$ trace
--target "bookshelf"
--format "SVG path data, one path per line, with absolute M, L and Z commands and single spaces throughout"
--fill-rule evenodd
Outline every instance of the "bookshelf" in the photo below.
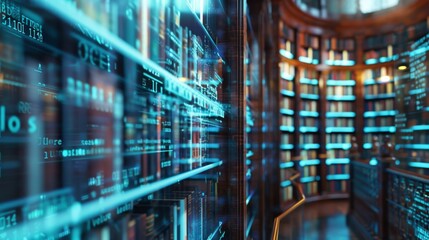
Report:
M 397 41 L 397 33 L 386 33 L 388 34 L 383 34 L 365 37 L 363 45 L 363 60 L 366 65 L 370 65 L 379 63 L 383 63 L 391 61 L 396 60 L 398 56 L 393 52 L 396 47 Z
M 301 62 L 316 65 L 320 63 L 320 58 L 321 54 L 320 49 L 320 36 L 311 34 L 309 33 L 299 32 L 297 41 L 298 43 L 297 51 L 298 59 Z
M 286 25 L 281 21 L 279 24 L 279 42 L 280 40 L 279 52 L 282 56 L 289 59 L 293 59 L 295 58 L 296 48 L 296 42 L 295 29 L 291 28 Z
M 295 163 L 293 160 L 295 124 L 295 108 L 296 100 L 295 87 L 294 87 L 296 79 L 295 68 L 296 67 L 287 62 L 284 61 L 279 63 L 280 78 L 279 82 L 280 96 L 280 158 L 279 166 L 280 170 L 280 180 L 281 202 L 282 206 L 286 206 L 289 201 L 293 199 L 293 188 L 291 182 L 288 180 L 289 176 L 289 169 L 293 169 L 295 167 Z
M 335 66 L 352 66 L 356 64 L 356 44 L 354 38 L 343 38 L 331 37 L 329 38 L 325 38 L 323 42 L 324 42 L 324 47 L 325 55 L 325 64 Z
M 327 193 L 348 193 L 349 166 L 350 160 L 348 157 L 348 151 L 351 146 L 351 137 L 356 133 L 355 126 L 356 116 L 354 107 L 356 98 L 355 90 L 356 82 L 356 77 L 353 71 L 342 70 L 344 71 L 329 71 L 326 83 L 327 92 L 326 99 L 327 108 L 326 115 L 326 153 L 327 157 L 325 161 L 326 171 Z
M 364 136 L 363 148 L 365 157 L 369 155 L 369 151 L 372 147 L 372 140 L 373 136 L 377 136 L 381 140 L 387 135 L 391 137 L 393 143 L 396 130 L 395 123 L 395 116 L 397 112 L 395 109 L 395 94 L 394 87 L 393 70 L 392 66 L 383 66 L 383 67 L 372 69 L 365 69 L 362 76 L 364 87 L 364 130 L 363 128 Z
M 323 137 L 319 135 L 320 108 L 319 104 L 320 100 L 319 77 L 320 73 L 318 71 L 311 69 L 301 68 L 299 72 L 299 85 L 300 92 L 299 97 L 300 101 L 299 108 L 299 130 L 299 139 L 298 144 L 300 160 L 296 164 L 301 173 L 301 182 L 303 186 L 304 193 L 309 197 L 318 195 L 319 191 L 320 171 L 320 166 L 321 166 L 319 157 L 320 147 L 320 138 Z

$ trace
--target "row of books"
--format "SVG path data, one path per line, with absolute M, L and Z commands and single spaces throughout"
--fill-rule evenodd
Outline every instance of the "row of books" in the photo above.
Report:
M 373 50 L 365 51 L 363 55 L 364 62 L 365 61 L 375 59 L 378 61 L 383 62 L 383 59 L 381 58 L 385 58 L 384 62 L 393 60 L 392 58 L 393 54 L 393 50 L 391 46 L 389 46 L 389 47 L 385 49 Z M 371 62 L 365 62 L 368 64 Z M 374 63 L 376 63 L 375 61 Z
M 301 84 L 300 88 L 300 92 L 303 93 L 310 94 L 314 94 L 318 95 L 319 93 L 319 87 L 317 85 Z
M 427 163 L 429 158 L 429 151 L 424 149 L 418 150 L 413 148 L 411 152 L 410 149 L 404 148 L 401 147 L 396 153 L 398 154 L 398 158 L 406 158 L 407 161 L 411 160 L 417 162 L 423 162 Z M 414 146 L 413 145 L 412 143 L 410 147 Z
M 355 73 L 351 71 L 330 71 L 328 74 L 328 79 L 335 80 L 355 80 L 356 78 Z
M 348 118 L 327 118 L 326 121 L 326 127 L 354 127 L 354 119 Z
M 324 44 L 325 42 L 325 48 L 329 50 L 343 50 L 354 51 L 355 49 L 355 40 L 352 38 L 339 38 L 331 37 L 333 38 L 329 38 L 325 39 Z
M 310 166 L 305 166 L 301 168 L 301 175 L 302 173 L 301 177 L 305 177 L 316 176 L 318 175 L 318 170 L 319 166 L 317 165 L 308 165 Z
M 386 82 L 388 83 L 380 84 L 366 85 L 365 88 L 365 94 L 373 95 L 382 94 L 387 94 L 394 93 L 394 83 L 392 82 Z
M 285 38 L 291 41 L 295 41 L 295 33 L 294 29 L 287 26 L 281 21 L 279 23 L 279 32 L 281 37 L 284 38 Z
M 290 162 L 292 159 L 292 152 L 290 151 L 286 151 L 284 150 L 280 152 L 280 162 Z
M 351 141 L 351 135 L 349 134 L 328 134 L 327 133 L 326 138 L 327 143 L 350 143 Z
M 347 158 L 348 156 L 348 155 L 347 151 L 343 150 L 335 149 L 330 149 L 332 150 L 327 150 L 327 158 L 333 159 L 338 158 Z
M 330 193 L 348 193 L 349 186 L 349 182 L 346 180 L 341 180 L 337 181 L 329 181 L 327 185 L 329 194 Z
M 377 80 L 385 76 L 393 76 L 393 68 L 389 67 L 380 67 L 382 68 L 369 69 L 365 69 L 362 76 L 364 81 L 367 80 Z M 383 82 L 382 80 L 381 82 Z
M 317 71 L 304 68 L 301 68 L 300 71 L 300 76 L 301 78 L 314 79 L 318 79 L 318 73 Z
M 284 97 L 283 97 L 280 103 L 280 107 L 286 109 L 294 109 L 294 100 L 290 98 Z
M 280 62 L 279 64 L 280 72 L 280 73 L 283 77 L 283 75 L 288 76 L 295 76 L 295 67 L 292 65 L 286 62 Z
M 300 134 L 299 139 L 299 143 L 301 144 L 318 143 L 318 135 L 314 134 Z
M 300 153 L 301 160 L 316 159 L 318 158 L 318 154 L 317 150 L 301 150 Z
M 328 102 L 327 111 L 330 112 L 351 112 L 355 110 L 355 106 L 354 106 L 353 102 Z
M 280 138 L 281 144 L 293 144 L 293 136 L 290 134 L 281 134 L 281 137 Z
M 391 116 L 393 117 L 384 117 L 370 118 L 366 118 L 365 121 L 365 126 L 371 127 L 378 126 L 395 126 L 395 117 Z
M 305 100 L 306 101 L 301 101 L 301 110 L 306 111 L 317 112 L 318 110 L 317 105 L 318 105 L 317 103 L 319 102 L 315 101 Z
M 314 127 L 318 127 L 319 123 L 319 119 L 317 118 L 311 118 L 301 117 L 300 120 L 300 126 L 305 127 L 305 126 L 309 127 L 307 126 Z
M 289 187 L 281 188 L 280 192 L 281 190 L 281 200 L 284 202 L 288 201 L 293 200 L 293 187 L 291 186 L 287 186 Z
M 281 118 L 281 125 L 286 126 L 293 126 L 294 124 L 294 118 L 291 116 L 286 116 L 282 115 Z
M 293 93 L 294 89 L 294 83 L 291 81 L 281 81 L 280 85 L 281 89 L 286 89 L 284 90 L 292 91 Z
M 300 32 L 298 35 L 298 40 L 302 47 L 307 48 L 319 49 L 319 39 L 321 39 L 317 36 Z
M 397 40 L 397 35 L 393 33 L 389 33 L 391 34 L 388 34 L 372 36 L 365 38 L 363 47 L 364 47 L 365 50 L 370 49 L 382 48 L 386 46 L 387 45 L 395 45 Z
M 308 58 L 306 59 L 311 60 L 315 59 L 318 60 L 320 57 L 320 50 L 311 48 L 307 48 L 302 47 L 298 48 L 298 56 Z M 313 62 L 308 62 L 311 63 L 315 63 Z
M 318 195 L 319 191 L 318 182 L 316 181 L 314 182 L 304 183 L 302 184 L 303 188 L 303 191 L 306 197 L 311 196 Z
M 327 168 L 328 175 L 345 174 L 349 174 L 350 167 L 349 164 L 331 164 L 333 165 L 329 165 Z
M 328 53 L 328 59 L 326 59 L 330 61 L 341 60 L 347 61 L 350 60 L 355 60 L 356 58 L 356 56 L 354 52 L 350 52 L 346 50 L 337 51 L 331 50 Z
M 353 96 L 354 92 L 354 87 L 350 86 L 327 86 L 327 95 L 330 96 Z
M 395 99 L 383 99 L 385 100 L 377 101 L 369 101 L 365 102 L 365 111 L 378 111 L 393 110 L 395 109 L 394 106 Z

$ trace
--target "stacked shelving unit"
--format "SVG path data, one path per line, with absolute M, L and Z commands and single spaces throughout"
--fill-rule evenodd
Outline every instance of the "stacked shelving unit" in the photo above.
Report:
M 324 39 L 324 48 L 326 56 L 325 64 L 329 65 L 338 66 L 352 66 L 356 64 L 356 46 L 354 38 L 341 38 L 331 37 Z
M 328 188 L 327 193 L 348 193 L 349 166 L 350 160 L 348 157 L 348 151 L 351 146 L 351 137 L 356 133 L 355 128 L 355 119 L 356 115 L 354 106 L 356 98 L 355 91 L 356 79 L 353 71 L 342 70 L 344 71 L 330 71 L 326 82 L 327 94 L 326 98 L 327 102 L 326 123 L 326 157 L 325 164 L 327 171 L 326 178 Z

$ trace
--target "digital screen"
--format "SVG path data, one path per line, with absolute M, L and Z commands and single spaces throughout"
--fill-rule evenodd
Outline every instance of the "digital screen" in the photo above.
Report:
M 219 35 L 217 24 L 219 1 L 169 1 L 131 0 L 121 1 L 89 0 L 29 1 L 0 0 L 1 17 L 0 42 L 0 239 L 46 239 L 115 238 L 111 230 L 102 229 L 93 234 L 91 231 L 133 210 L 135 201 L 180 181 L 217 167 L 222 164 L 220 137 L 225 113 L 222 104 L 222 71 L 224 63 L 214 38 Z M 142 211 L 140 217 L 115 222 L 127 230 L 128 236 L 171 236 L 181 233 L 171 228 L 162 231 L 150 224 L 161 220 L 154 217 L 174 213 L 162 206 Z M 177 193 L 174 198 L 186 199 L 206 194 L 193 184 L 193 193 Z M 143 221 L 148 232 L 138 234 L 131 227 Z M 211 234 L 202 230 L 194 239 Z M 183 230 L 185 220 L 177 218 L 181 225 Z M 178 201 L 171 206 L 180 206 Z
M 398 108 L 398 113 L 395 120 L 397 130 L 397 142 L 396 147 L 398 159 L 401 163 L 413 168 L 425 169 L 429 168 L 428 158 L 429 160 L 429 100 L 428 96 L 429 90 L 428 72 L 429 60 L 429 33 L 409 44 L 409 69 L 405 71 L 397 71 L 395 78 L 395 87 L 397 95 L 396 101 Z

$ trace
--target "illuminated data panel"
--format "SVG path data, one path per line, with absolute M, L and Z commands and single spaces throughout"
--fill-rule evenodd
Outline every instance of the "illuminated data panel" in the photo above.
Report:
M 224 114 L 221 91 L 223 60 L 214 38 L 217 34 L 220 1 L 151 1 L 147 0 L 111 1 L 17 1 L 1 0 L 0 55 L 0 190 L 0 239 L 21 239 L 25 237 L 51 237 L 55 239 L 80 236 L 87 238 L 95 237 L 91 231 L 132 211 L 135 200 L 221 165 L 219 133 L 223 125 Z M 194 192 L 185 196 L 201 196 Z M 108 235 L 101 230 L 94 234 Z M 168 234 L 180 234 L 170 229 Z
M 409 49 L 409 71 L 398 71 L 395 81 L 396 91 L 399 96 L 397 100 L 399 114 L 396 117 L 396 126 L 399 130 L 397 135 L 398 143 L 395 147 L 398 153 L 398 157 L 401 162 L 413 168 L 428 169 L 429 167 L 428 161 L 429 153 L 429 105 L 427 93 L 428 93 L 428 64 L 429 35 L 425 35 L 412 43 Z

